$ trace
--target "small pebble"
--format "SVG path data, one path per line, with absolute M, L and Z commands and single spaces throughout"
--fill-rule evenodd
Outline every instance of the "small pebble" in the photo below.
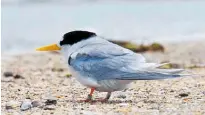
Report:
M 45 103 L 47 105 L 52 105 L 55 104 L 53 105 L 57 104 L 57 100 L 55 99 L 47 99 Z
M 16 79 L 22 78 L 23 80 L 24 77 L 20 75 L 17 74 L 14 76 L 12 76 Z
M 42 105 L 39 101 L 32 101 L 31 105 L 32 103 L 32 107 L 38 107 Z
M 170 90 L 170 92 L 174 92 L 174 90 Z
M 55 110 L 56 107 L 53 105 L 47 105 L 49 106 L 45 106 L 44 109 L 45 110 Z
M 189 95 L 186 93 L 182 93 L 178 95 L 181 97 L 187 97 Z
M 30 99 L 27 99 L 23 101 L 20 107 L 20 110 L 23 111 L 27 110 L 33 107 L 32 103 Z
M 201 92 L 205 95 L 205 91 Z
M 12 77 L 13 75 L 13 73 L 8 71 L 9 72 L 5 72 L 2 74 L 6 77 Z
M 12 109 L 14 108 L 11 106 L 6 105 L 6 107 L 5 107 L 7 110 Z
M 10 101 L 8 102 L 7 102 L 5 107 L 8 111 L 8 109 L 13 109 L 17 107 L 19 107 L 19 103 L 15 101 Z
M 54 73 L 55 71 L 59 72 L 63 72 L 65 70 L 62 68 L 53 68 L 51 69 Z
M 116 97 L 119 98 L 125 99 L 127 97 L 124 95 L 120 95 Z

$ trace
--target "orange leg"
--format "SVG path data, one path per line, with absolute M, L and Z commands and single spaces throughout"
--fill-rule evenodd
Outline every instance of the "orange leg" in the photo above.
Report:
M 91 88 L 90 94 L 92 97 L 93 91 L 94 93 L 95 88 Z
M 96 88 L 91 88 L 90 93 L 89 95 L 88 93 L 88 96 L 86 100 L 79 101 L 82 102 L 88 102 L 92 101 L 92 95 L 95 89 Z

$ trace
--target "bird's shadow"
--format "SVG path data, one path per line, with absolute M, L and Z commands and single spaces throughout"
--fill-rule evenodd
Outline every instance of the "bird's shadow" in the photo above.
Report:
M 66 100 L 66 102 L 75 103 L 88 103 L 93 104 L 97 103 L 110 104 L 114 104 L 127 103 L 138 103 L 142 101 L 144 101 L 144 99 L 142 100 L 135 101 L 131 100 L 110 100 L 103 102 L 100 100 L 94 100 L 87 102 L 80 100 Z

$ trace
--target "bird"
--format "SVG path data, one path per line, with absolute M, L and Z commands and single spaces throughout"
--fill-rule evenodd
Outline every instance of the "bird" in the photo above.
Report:
M 108 101 L 111 96 L 111 92 L 118 91 L 124 90 L 129 87 L 132 82 L 138 80 L 156 80 L 173 78 L 177 78 L 183 76 L 179 74 L 185 69 L 160 69 L 159 67 L 167 63 L 158 64 L 160 63 L 151 63 L 147 62 L 145 58 L 142 54 L 134 52 L 128 49 L 122 47 L 108 40 L 103 37 L 98 35 L 94 32 L 83 30 L 74 30 L 64 34 L 58 43 L 53 44 L 37 48 L 36 51 L 50 51 L 59 50 L 64 57 L 67 62 L 68 66 L 67 66 L 71 73 L 80 83 L 88 88 L 90 88 L 90 92 L 87 97 L 84 101 L 89 102 L 93 100 L 93 92 L 96 91 L 103 92 L 107 92 L 106 97 L 102 99 L 102 103 Z

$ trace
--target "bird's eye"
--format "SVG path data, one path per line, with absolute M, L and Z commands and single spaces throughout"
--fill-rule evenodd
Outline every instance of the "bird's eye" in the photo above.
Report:
M 60 46 L 64 45 L 63 44 L 63 41 L 60 41 Z

